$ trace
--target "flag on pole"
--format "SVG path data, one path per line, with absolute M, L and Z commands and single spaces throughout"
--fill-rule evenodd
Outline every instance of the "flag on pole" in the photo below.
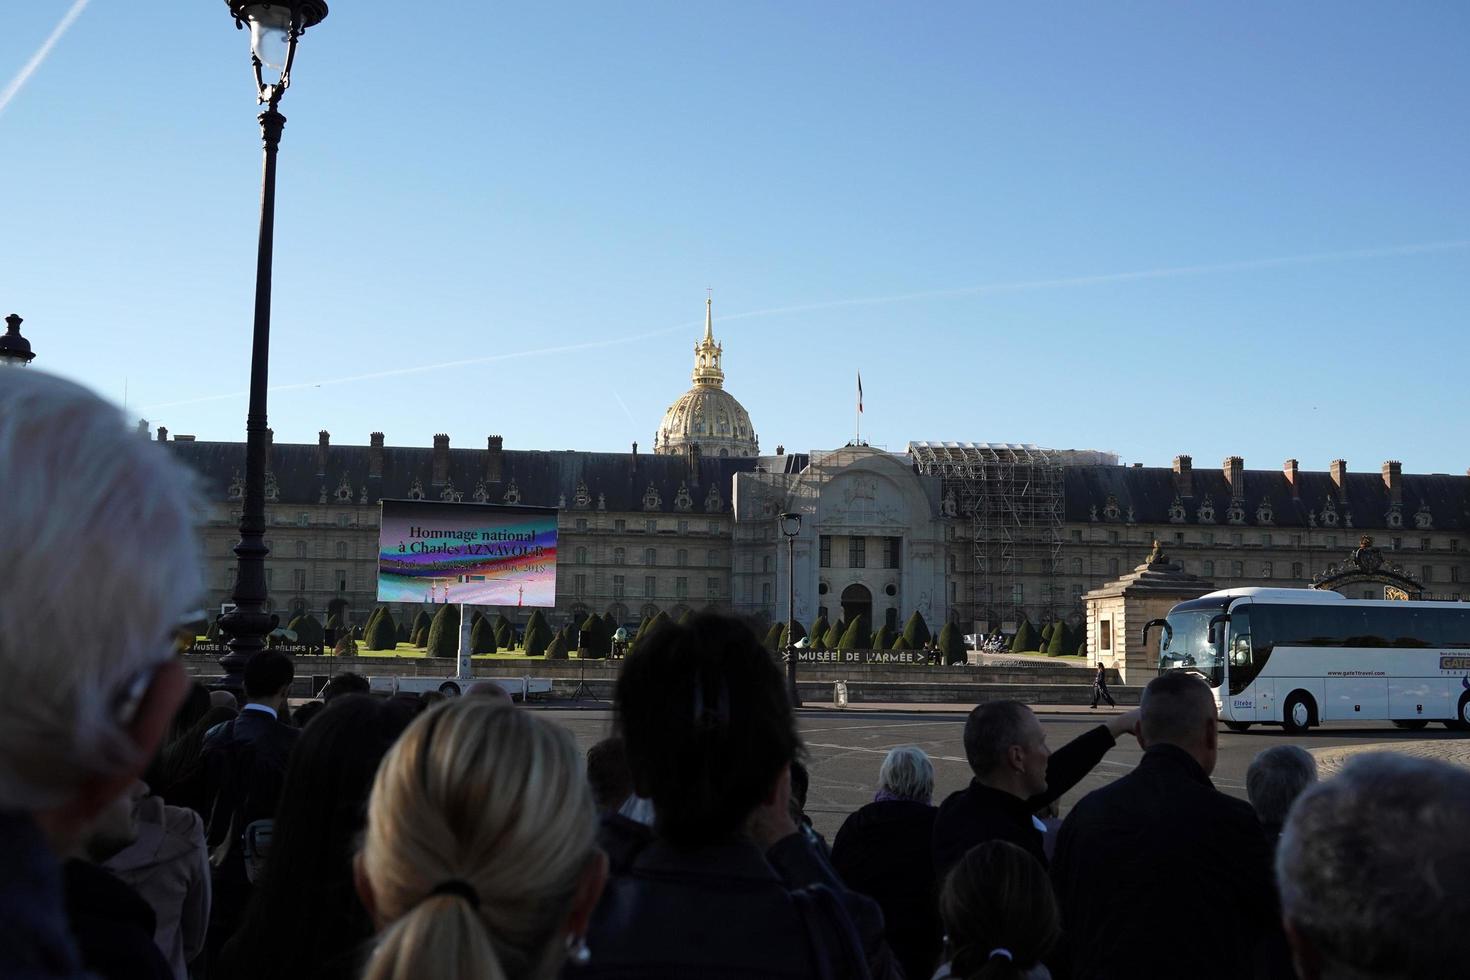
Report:
M 861 381 L 861 376 L 860 371 L 857 374 L 857 405 L 859 413 L 863 413 L 863 391 Z

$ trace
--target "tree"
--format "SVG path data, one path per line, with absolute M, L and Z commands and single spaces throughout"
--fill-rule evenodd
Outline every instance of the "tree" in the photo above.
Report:
M 1085 656 L 1087 653 L 1087 632 L 1085 626 L 1074 629 L 1073 646 L 1069 652 L 1073 655 L 1078 656 Z
M 1039 649 L 1045 650 L 1053 634 L 1055 627 L 1055 622 L 1046 624 L 1041 628 Z
M 891 648 L 896 635 L 890 626 L 885 622 L 883 626 L 876 632 L 873 643 L 873 649 L 884 650 Z
M 947 622 L 941 630 L 938 639 L 938 646 L 943 658 L 943 662 L 947 664 L 962 664 L 966 662 L 966 651 L 963 639 L 958 627 L 952 622 Z
M 307 614 L 297 617 L 291 621 L 289 628 L 296 632 L 299 643 L 319 647 L 324 646 L 325 636 L 322 624 L 311 615 Z
M 839 642 L 838 649 L 843 650 L 854 650 L 865 649 L 871 638 L 871 633 L 869 629 L 866 614 L 861 614 L 854 618 Z
M 1037 634 L 1029 620 L 1023 620 L 1014 637 L 1011 646 L 1011 652 L 1031 652 L 1040 649 Z
M 346 631 L 346 625 L 342 617 L 339 613 L 332 613 L 327 620 L 325 626 L 326 630 L 334 630 L 339 633 Z
M 495 632 L 497 647 L 503 649 L 510 649 L 514 644 L 514 632 L 508 623 L 503 625 L 496 625 Z
M 891 645 L 891 649 L 895 651 L 904 651 L 910 649 L 904 636 L 900 633 Z
M 784 623 L 773 623 L 767 633 L 764 640 L 764 646 L 769 650 L 773 652 L 778 652 L 781 648 L 781 641 L 784 630 Z
M 552 632 L 543 619 L 535 621 L 533 613 L 533 621 L 528 623 L 524 639 L 524 651 L 527 656 L 542 656 L 554 639 Z
M 446 604 L 441 606 L 432 620 L 428 635 L 427 648 L 428 656 L 439 658 L 453 658 L 458 656 L 460 620 L 459 606 L 455 604 Z
M 492 622 L 484 616 L 474 622 L 471 632 L 471 654 L 491 654 L 497 652 L 498 646 L 496 641 Z
M 919 611 L 915 610 L 905 625 L 904 629 L 902 634 L 909 648 L 915 650 L 922 649 L 931 638 L 931 634 L 928 627 Z
M 592 659 L 603 659 L 609 655 L 611 643 L 611 631 L 606 621 L 595 615 L 591 615 L 583 624 L 579 643 L 580 655 Z
M 784 650 L 792 643 L 807 637 L 805 629 L 800 622 L 794 622 L 795 630 L 794 638 L 788 636 L 787 627 L 787 623 L 783 622 L 779 624 L 778 646 L 776 648 L 777 652 Z
M 824 649 L 829 650 L 833 650 L 840 649 L 843 634 L 839 629 L 842 625 L 840 621 L 830 628 L 824 640 Z
M 426 648 L 428 644 L 429 628 L 423 627 L 414 631 L 411 641 L 411 645 L 417 648 Z
M 1071 647 L 1076 644 L 1071 635 L 1072 631 L 1064 621 L 1057 621 L 1053 626 L 1052 632 L 1045 652 L 1050 656 L 1061 656 L 1070 653 Z
M 831 625 L 825 615 L 819 615 L 807 629 L 806 634 L 811 639 L 814 646 L 825 641 L 826 634 L 830 631 Z
M 690 622 L 692 618 L 692 609 L 686 609 L 681 615 L 677 621 L 678 625 L 687 626 Z
M 426 631 L 432 626 L 432 619 L 428 613 L 421 608 L 413 619 L 411 630 L 415 636 L 421 627 Z
M 545 650 L 545 657 L 549 660 L 568 660 L 568 649 L 567 630 L 565 628 L 557 633 Z
M 529 617 L 523 635 L 528 638 L 533 629 L 539 631 L 544 630 L 547 635 L 547 642 L 549 643 L 552 635 L 552 631 L 546 621 L 541 609 L 535 607 Z
M 364 637 L 364 644 L 368 650 L 382 651 L 396 649 L 397 639 L 397 629 L 391 615 L 385 607 L 379 607 L 379 611 L 373 617 Z

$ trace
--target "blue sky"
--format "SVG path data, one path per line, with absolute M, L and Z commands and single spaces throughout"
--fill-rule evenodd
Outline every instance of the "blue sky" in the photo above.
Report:
M 1100 448 L 1155 466 L 1188 452 L 1201 467 L 1238 452 L 1251 468 L 1273 468 L 1290 455 L 1315 470 L 1342 456 L 1357 470 L 1399 457 L 1410 472 L 1465 472 L 1467 313 L 1470 307 L 1470 6 L 1460 3 L 1171 4 L 592 3 L 504 5 L 455 0 L 424 6 L 341 0 L 300 47 L 280 160 L 270 414 L 277 441 L 363 442 L 377 429 L 396 445 L 429 445 L 436 431 L 467 447 L 502 433 L 507 448 L 649 449 L 663 409 L 686 388 L 709 286 L 730 389 L 750 410 L 765 450 L 833 448 L 853 437 L 854 372 L 864 372 L 864 438 L 898 451 L 910 440 L 953 439 Z M 161 8 L 92 0 L 0 112 L 0 307 L 20 313 L 43 366 L 129 402 L 129 413 L 205 439 L 243 439 L 260 163 L 247 45 L 218 0 Z M 0 13 L 0 86 L 15 79 L 75 0 L 34 0 Z

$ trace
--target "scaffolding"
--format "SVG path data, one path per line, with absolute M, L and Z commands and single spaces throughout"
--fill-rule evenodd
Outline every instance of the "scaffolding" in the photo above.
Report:
M 956 516 L 969 519 L 973 561 L 968 603 L 957 610 L 960 620 L 974 622 L 976 632 L 1016 628 L 1027 606 L 1039 610 L 1042 623 L 1052 618 L 1056 610 L 1055 577 L 1060 561 L 1064 515 L 1063 463 L 1074 462 L 1072 452 L 1045 449 L 1034 445 L 956 442 L 910 442 L 907 449 L 918 473 L 941 477 L 941 498 L 954 501 Z M 1023 582 L 1029 571 L 1039 577 L 1042 594 L 1027 598 Z

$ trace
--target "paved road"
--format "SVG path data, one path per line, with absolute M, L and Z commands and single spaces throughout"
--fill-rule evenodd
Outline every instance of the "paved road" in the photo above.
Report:
M 830 711 L 807 709 L 800 714 L 800 728 L 808 749 L 812 782 L 807 808 L 817 829 L 830 839 L 848 814 L 873 798 L 878 767 L 889 748 L 916 743 L 933 758 L 936 770 L 936 800 L 966 785 L 971 776 L 962 749 L 963 711 L 897 708 L 892 710 Z M 1275 744 L 1295 743 L 1314 753 L 1329 771 L 1352 752 L 1381 748 L 1453 758 L 1470 766 L 1470 737 L 1434 726 L 1418 733 L 1360 723 L 1345 723 L 1299 736 L 1287 736 L 1278 728 L 1258 728 L 1242 734 L 1221 730 L 1220 760 L 1213 778 L 1220 790 L 1245 799 L 1244 777 L 1256 753 Z M 1131 770 L 1142 753 L 1133 739 L 1126 736 L 1090 775 L 1062 799 L 1063 814 L 1081 796 Z M 546 713 L 575 733 L 582 751 L 610 732 L 611 714 L 604 706 L 576 709 L 549 707 Z M 1084 709 L 1038 711 L 1053 749 L 1100 722 L 1097 714 Z

